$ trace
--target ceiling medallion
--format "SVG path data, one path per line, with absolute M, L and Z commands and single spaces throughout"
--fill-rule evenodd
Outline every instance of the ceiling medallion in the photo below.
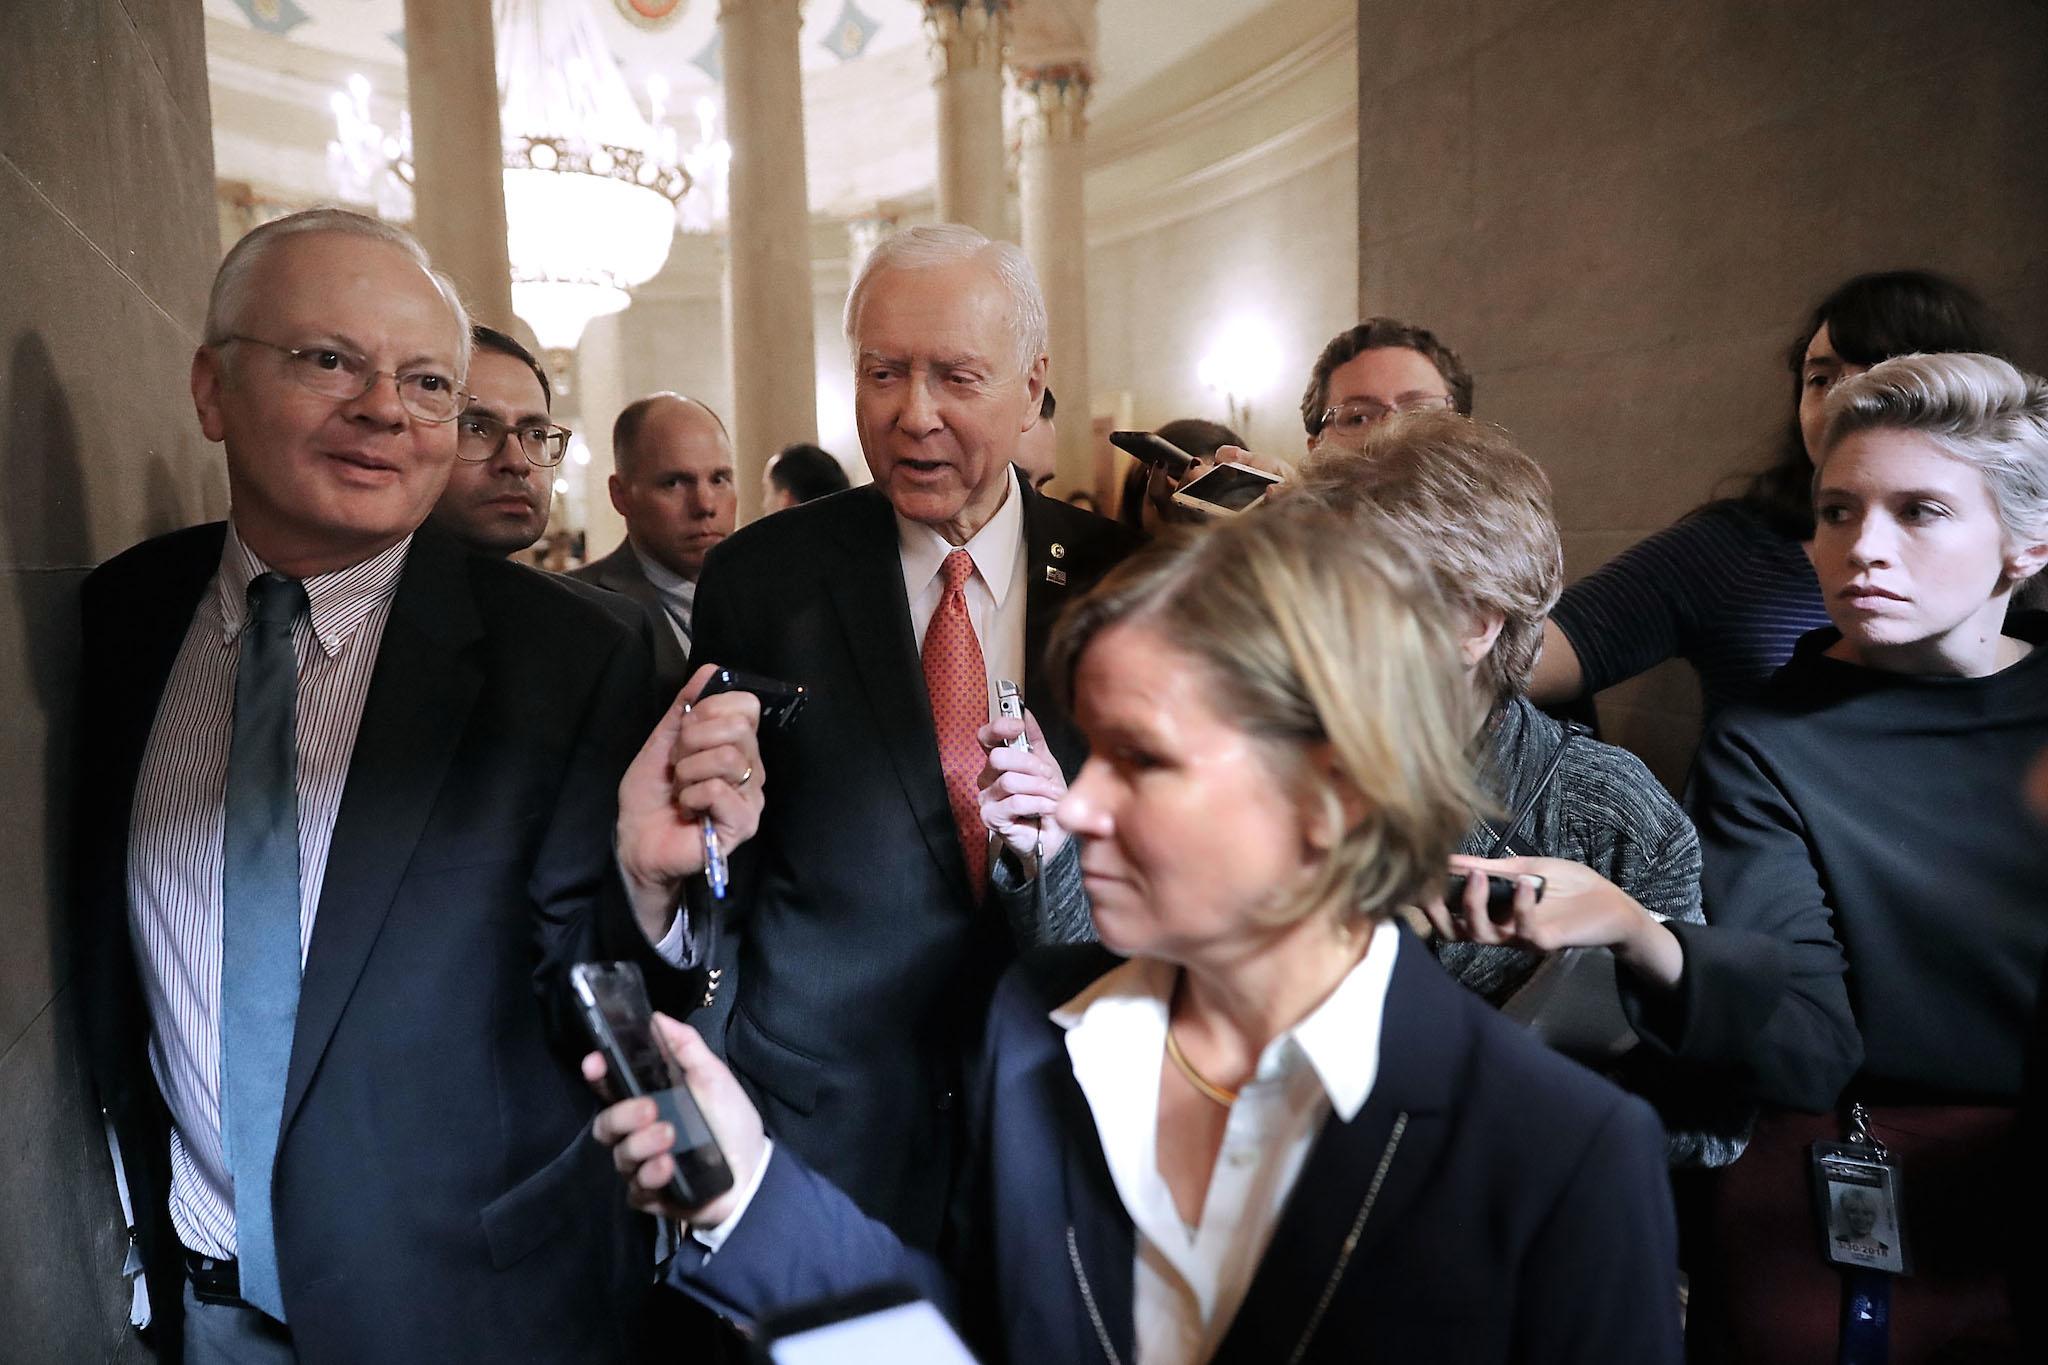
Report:
M 687 7 L 686 0 L 613 0 L 620 14 L 638 26 L 650 30 L 660 30 L 671 26 L 679 19 Z

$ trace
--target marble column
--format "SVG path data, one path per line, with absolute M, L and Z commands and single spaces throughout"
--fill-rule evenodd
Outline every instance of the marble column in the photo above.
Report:
M 811 248 L 799 42 L 802 0 L 721 0 L 719 12 L 727 138 L 731 145 L 725 315 L 734 410 L 727 414 L 735 448 L 741 521 L 759 514 L 762 475 L 769 458 L 784 445 L 817 439 Z
M 1028 98 L 1020 171 L 1021 242 L 1038 276 L 1048 306 L 1050 383 L 1057 397 L 1057 476 L 1060 489 L 1096 489 L 1100 481 L 1090 412 L 1084 179 L 1085 109 L 1092 79 L 1086 63 L 1065 62 L 1016 69 L 1018 87 Z
M 935 66 L 939 158 L 936 205 L 939 220 L 967 224 L 994 238 L 1007 237 L 1006 174 L 1002 103 L 1002 60 L 1009 0 L 923 0 Z
M 501 329 L 513 328 L 493 21 L 491 0 L 404 0 L 408 92 L 414 172 L 415 219 L 411 227 L 437 266 L 455 279 L 476 320 Z

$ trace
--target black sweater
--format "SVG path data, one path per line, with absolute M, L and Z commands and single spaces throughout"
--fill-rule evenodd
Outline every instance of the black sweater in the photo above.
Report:
M 1685 949 L 1685 975 L 1675 995 L 1632 1000 L 1639 1034 L 1679 1055 L 1732 1068 L 1767 1102 L 1816 1111 L 1831 1108 L 1853 1079 L 1856 1097 L 1887 1101 L 2014 1103 L 2020 1093 L 2025 1049 L 2048 956 L 2048 842 L 2022 809 L 2026 766 L 2048 745 L 2048 647 L 1985 678 L 1917 677 L 1881 672 L 1824 657 L 1839 635 L 1829 627 L 1808 635 L 1757 706 L 1725 711 L 1710 730 L 1698 758 L 1691 803 L 1703 846 L 1706 926 L 1672 923 Z M 2028 613 L 2009 622 L 2007 632 L 2035 642 L 2048 638 L 2048 617 Z

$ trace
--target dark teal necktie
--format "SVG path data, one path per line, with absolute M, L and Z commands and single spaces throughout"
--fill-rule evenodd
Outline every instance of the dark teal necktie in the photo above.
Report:
M 233 723 L 224 798 L 221 994 L 221 1121 L 224 1152 L 233 1183 L 240 1296 L 281 1322 L 284 1316 L 272 1215 L 272 1182 L 300 985 L 300 885 L 295 717 L 297 676 L 292 624 L 308 607 L 302 583 L 272 572 L 254 578 L 248 589 L 249 617 L 240 635 Z

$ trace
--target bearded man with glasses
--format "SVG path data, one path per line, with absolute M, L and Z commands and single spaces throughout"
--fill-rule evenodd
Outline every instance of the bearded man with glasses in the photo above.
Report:
M 433 522 L 481 553 L 505 556 L 529 547 L 546 531 L 552 501 L 554 472 L 564 456 L 571 432 L 550 420 L 552 385 L 530 351 L 508 334 L 479 324 L 472 328 L 473 352 L 467 380 L 467 401 L 456 421 L 456 458 L 447 487 L 431 513 Z
M 201 431 L 226 449 L 230 517 L 140 544 L 95 571 L 84 588 L 74 891 L 88 1040 L 100 1101 L 118 1137 L 160 1355 L 193 1363 L 625 1359 L 652 1268 L 652 1226 L 627 1210 L 588 1129 L 594 1108 L 572 1065 L 582 1045 L 564 976 L 579 959 L 628 958 L 672 1010 L 702 995 L 674 909 L 683 880 L 702 866 L 701 813 L 731 846 L 750 836 L 760 805 L 749 697 L 714 697 L 655 726 L 648 650 L 615 618 L 539 573 L 479 555 L 424 523 L 467 442 L 560 455 L 523 406 L 465 416 L 472 333 L 458 299 L 404 232 L 344 210 L 313 210 L 264 225 L 235 245 L 217 275 L 190 384 Z

